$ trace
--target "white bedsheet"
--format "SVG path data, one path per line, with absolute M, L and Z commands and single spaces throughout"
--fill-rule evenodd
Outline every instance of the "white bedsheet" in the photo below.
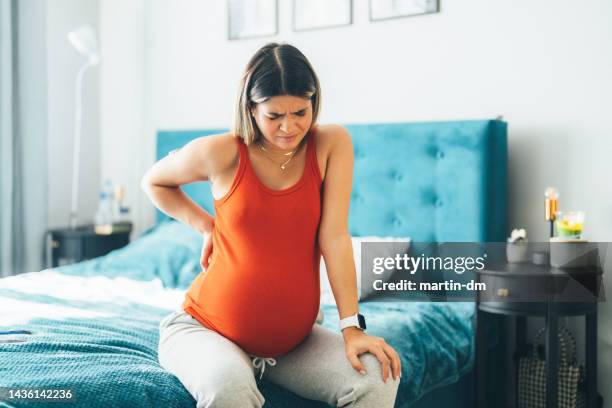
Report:
M 5 325 L 26 324 L 32 317 L 47 317 L 51 318 L 66 317 L 87 317 L 110 316 L 105 312 L 82 309 L 77 304 L 73 307 L 65 305 L 37 302 L 36 295 L 42 295 L 51 296 L 66 300 L 93 302 L 111 302 L 117 305 L 139 303 L 146 305 L 172 310 L 179 308 L 184 298 L 185 291 L 176 289 L 165 289 L 159 279 L 148 281 L 139 281 L 122 277 L 110 278 L 101 276 L 85 277 L 61 274 L 53 270 L 44 270 L 39 272 L 31 272 L 0 279 L 0 289 L 13 290 L 17 292 L 27 294 L 22 299 L 17 299 L 0 295 L 0 326 Z M 26 296 L 32 294 L 32 299 Z

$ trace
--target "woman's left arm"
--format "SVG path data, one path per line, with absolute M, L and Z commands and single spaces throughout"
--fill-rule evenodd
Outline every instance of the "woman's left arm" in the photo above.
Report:
M 325 179 L 323 185 L 323 196 L 321 220 L 318 239 L 320 248 L 325 261 L 328 276 L 341 319 L 358 313 L 356 274 L 350 235 L 348 229 L 348 218 L 354 161 L 351 137 L 345 128 L 336 126 L 330 144 L 330 151 L 327 162 Z M 346 354 L 353 367 L 360 373 L 365 374 L 365 369 L 357 356 L 369 351 L 376 356 L 382 364 L 383 379 L 386 383 L 391 367 L 394 380 L 400 376 L 401 365 L 398 353 L 381 338 L 368 335 L 355 327 L 350 327 L 343 330 Z

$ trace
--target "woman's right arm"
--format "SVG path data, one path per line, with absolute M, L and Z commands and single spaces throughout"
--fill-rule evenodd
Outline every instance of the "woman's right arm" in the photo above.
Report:
M 209 180 L 218 170 L 220 163 L 215 158 L 214 150 L 222 142 L 220 136 L 208 136 L 192 140 L 187 144 L 177 151 L 172 152 L 157 162 L 146 172 L 141 181 L 141 187 L 156 207 L 167 215 L 190 226 L 201 234 L 210 233 L 213 226 L 213 217 L 190 198 L 181 190 L 180 186 L 192 182 Z

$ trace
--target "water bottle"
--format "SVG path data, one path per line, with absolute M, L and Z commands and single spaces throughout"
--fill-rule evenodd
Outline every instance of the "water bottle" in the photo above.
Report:
M 104 183 L 102 191 L 106 193 L 107 198 L 112 202 L 114 198 L 114 188 L 113 183 L 110 179 L 106 179 Z
M 98 206 L 95 216 L 95 225 L 99 226 L 112 224 L 112 202 L 108 192 L 104 190 L 100 192 Z

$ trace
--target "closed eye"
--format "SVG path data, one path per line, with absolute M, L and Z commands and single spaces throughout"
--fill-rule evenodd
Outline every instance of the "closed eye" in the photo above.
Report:
M 306 108 L 299 111 L 293 112 L 294 115 L 300 116 L 304 116 L 307 110 L 307 108 Z M 279 118 L 284 116 L 285 115 L 270 114 L 268 117 L 273 120 L 275 120 Z

